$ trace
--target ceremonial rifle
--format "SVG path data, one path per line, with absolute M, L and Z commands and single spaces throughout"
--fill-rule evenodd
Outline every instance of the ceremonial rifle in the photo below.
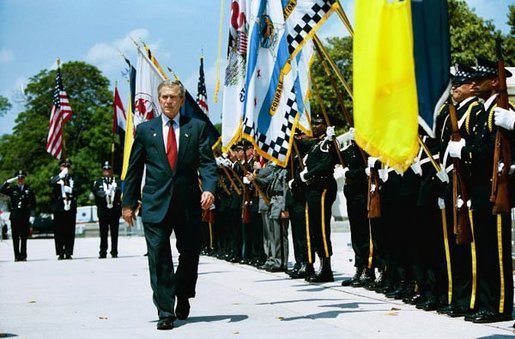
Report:
M 472 242 L 472 232 L 470 223 L 469 212 L 467 203 L 469 198 L 461 166 L 461 160 L 457 158 L 453 158 L 453 169 L 452 173 L 453 177 L 453 208 L 454 232 L 456 236 L 456 244 L 464 244 Z M 449 117 L 452 131 L 451 138 L 452 141 L 458 141 L 461 139 L 456 112 L 456 108 L 450 101 L 448 105 L 449 111 Z M 463 202 L 459 207 L 458 205 L 458 200 L 460 197 Z
M 490 200 L 493 204 L 492 214 L 509 214 L 511 211 L 511 205 L 509 189 L 509 171 L 511 163 L 511 146 L 503 128 L 497 126 L 494 149 L 493 161 L 492 182 Z M 509 109 L 508 94 L 506 84 L 506 77 L 501 45 L 501 39 L 498 37 L 496 41 L 496 47 L 498 59 L 497 65 L 498 67 L 498 78 L 499 86 L 497 100 L 497 106 L 505 109 Z M 505 164 L 499 172 L 499 166 L 500 163 Z

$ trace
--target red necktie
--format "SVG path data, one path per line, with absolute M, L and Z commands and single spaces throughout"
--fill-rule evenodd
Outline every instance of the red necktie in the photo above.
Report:
M 173 127 L 173 122 L 174 121 L 170 120 L 169 125 L 169 127 L 167 139 L 167 157 L 170 167 L 173 171 L 175 171 L 177 156 L 177 146 L 174 128 Z

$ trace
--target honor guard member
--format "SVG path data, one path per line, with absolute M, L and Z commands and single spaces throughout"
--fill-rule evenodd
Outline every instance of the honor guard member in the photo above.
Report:
M 478 96 L 485 101 L 484 106 L 485 114 L 478 118 L 478 127 L 473 133 L 470 144 L 462 140 L 449 143 L 449 155 L 460 158 L 471 162 L 471 208 L 473 212 L 473 222 L 475 253 L 477 260 L 477 290 L 475 304 L 476 312 L 465 316 L 465 320 L 477 323 L 487 323 L 511 320 L 513 305 L 513 283 L 511 249 L 511 225 L 510 214 L 492 214 L 493 205 L 490 198 L 495 138 L 497 129 L 493 123 L 494 119 L 494 110 L 500 86 L 496 63 L 482 59 L 478 59 L 475 76 L 477 80 L 476 85 Z M 509 72 L 505 71 L 507 77 L 512 76 Z M 510 141 L 513 146 L 513 135 Z
M 14 253 L 15 261 L 26 261 L 27 257 L 27 239 L 29 235 L 30 228 L 34 221 L 36 200 L 34 192 L 29 186 L 25 184 L 26 173 L 22 170 L 15 172 L 15 176 L 4 182 L 0 188 L 0 192 L 8 196 L 10 200 L 10 216 Z
M 336 198 L 337 184 L 333 175 L 335 166 L 338 162 L 337 151 L 334 144 L 335 132 L 333 126 L 327 127 L 322 119 L 314 120 L 313 133 L 317 139 L 304 158 L 304 170 L 299 173 L 300 180 L 306 184 L 305 193 L 307 205 L 306 226 L 308 243 L 308 262 L 313 263 L 314 259 L 310 250 L 310 245 L 320 258 L 320 270 L 314 275 L 306 277 L 306 281 L 311 282 L 330 282 L 334 281 L 331 265 L 332 247 L 330 238 L 331 226 L 331 207 Z
M 454 228 L 454 218 L 456 207 L 455 202 L 459 197 L 454 197 L 452 176 L 449 172 L 450 183 L 442 186 L 442 192 L 439 201 L 440 208 L 444 208 L 447 216 L 446 221 L 447 226 L 446 230 L 447 238 L 442 237 L 444 246 L 447 245 L 449 250 L 449 257 L 446 261 L 446 267 L 449 273 L 447 278 L 448 288 L 446 302 L 448 306 L 439 308 L 437 312 L 447 314 L 452 317 L 460 317 L 473 313 L 475 296 L 475 282 L 476 278 L 471 267 L 476 266 L 475 255 L 475 244 L 457 244 Z M 451 80 L 451 96 L 456 108 L 456 117 L 461 138 L 470 144 L 473 132 L 483 128 L 476 120 L 483 116 L 483 108 L 476 96 L 475 83 L 475 70 L 465 65 L 457 64 Z M 436 123 L 442 126 L 439 134 L 440 144 L 440 159 L 443 168 L 449 171 L 454 164 L 448 148 L 451 138 L 452 130 L 449 112 L 449 104 L 445 104 Z M 469 197 L 474 184 L 470 180 L 470 162 L 462 162 L 460 174 L 468 189 Z
M 107 160 L 102 166 L 103 174 L 102 178 L 96 180 L 93 184 L 92 191 L 94 195 L 97 208 L 97 214 L 99 222 L 100 240 L 100 246 L 99 259 L 106 258 L 108 243 L 108 233 L 111 232 L 111 249 L 110 253 L 113 258 L 116 258 L 118 254 L 118 244 L 119 222 L 121 214 L 121 185 L 119 179 L 113 176 L 113 168 Z
M 346 200 L 346 204 L 351 234 L 351 242 L 354 253 L 354 259 L 355 273 L 353 277 L 342 281 L 342 286 L 360 287 L 373 282 L 375 280 L 374 263 L 370 249 L 371 239 L 370 240 L 371 231 L 367 214 L 367 192 L 368 184 L 365 169 L 367 165 L 361 151 L 354 140 L 354 130 L 352 127 L 347 134 L 349 141 L 348 145 L 341 150 L 347 167 L 343 168 L 344 178 L 344 182 L 343 189 Z
M 301 151 L 299 146 L 307 136 L 298 128 L 293 141 L 294 150 L 291 154 L 289 164 L 291 171 L 290 176 L 289 187 L 286 198 L 286 204 L 289 214 L 292 232 L 293 247 L 294 253 L 295 263 L 292 269 L 286 273 L 293 279 L 303 279 L 314 274 L 313 264 L 308 262 L 308 256 L 306 232 L 306 200 L 304 192 L 305 188 L 305 184 L 298 177 L 299 173 L 303 170 L 302 159 L 304 155 Z M 297 180 L 291 179 L 296 177 Z
M 74 245 L 77 207 L 78 185 L 70 174 L 71 161 L 67 158 L 59 162 L 60 172 L 56 175 L 50 178 L 49 183 L 52 187 L 51 207 L 54 217 L 54 237 L 56 250 L 56 254 L 59 260 L 66 259 L 72 259 Z

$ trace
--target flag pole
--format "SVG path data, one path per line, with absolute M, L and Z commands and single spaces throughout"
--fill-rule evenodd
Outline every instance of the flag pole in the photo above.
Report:
M 62 126 L 62 153 L 61 157 L 62 159 L 66 159 L 68 157 L 67 155 L 67 151 L 65 139 L 64 124 Z M 60 68 L 61 62 L 60 58 L 58 57 L 56 61 L 57 65 L 57 71 L 60 72 Z M 62 82 L 62 79 L 61 80 Z
M 354 36 L 354 32 L 351 24 L 345 12 L 344 11 L 342 6 L 339 0 L 335 0 L 338 5 L 336 8 L 337 15 L 338 15 L 351 36 L 352 37 Z
M 114 170 L 114 159 L 115 145 L 116 131 L 113 131 L 112 135 L 111 152 L 111 165 L 113 168 Z M 115 104 L 115 98 L 113 94 L 113 119 L 117 119 L 117 114 Z M 114 93 L 116 93 L 117 85 L 117 81 L 115 81 L 115 89 Z
M 317 86 L 316 82 L 312 77 L 313 91 L 314 93 L 318 103 L 319 103 L 322 114 L 323 114 L 324 120 L 327 126 L 331 126 L 330 120 L 326 110 L 321 96 Z M 333 141 L 336 151 L 338 157 L 341 165 L 345 168 L 345 162 L 341 154 L 339 145 L 337 140 L 335 138 Z
M 224 18 L 224 0 L 220 0 L 220 14 L 219 29 L 218 33 L 219 37 L 218 42 L 218 46 L 216 66 L 216 79 L 214 93 L 214 102 L 218 104 L 218 94 L 220 90 L 220 73 L 221 63 L 222 41 L 222 34 Z
M 352 90 L 346 81 L 341 73 L 341 72 L 335 63 L 329 55 L 327 51 L 316 34 L 313 36 L 313 40 L 316 47 L 323 56 L 328 62 L 336 75 L 344 87 L 351 98 L 352 100 L 353 98 Z

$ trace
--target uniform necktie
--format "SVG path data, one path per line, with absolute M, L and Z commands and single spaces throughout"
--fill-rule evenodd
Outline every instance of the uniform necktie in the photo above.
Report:
M 175 133 L 173 125 L 173 120 L 170 120 L 169 125 L 169 127 L 167 139 L 167 157 L 170 167 L 173 171 L 175 171 L 177 156 L 177 146 Z

